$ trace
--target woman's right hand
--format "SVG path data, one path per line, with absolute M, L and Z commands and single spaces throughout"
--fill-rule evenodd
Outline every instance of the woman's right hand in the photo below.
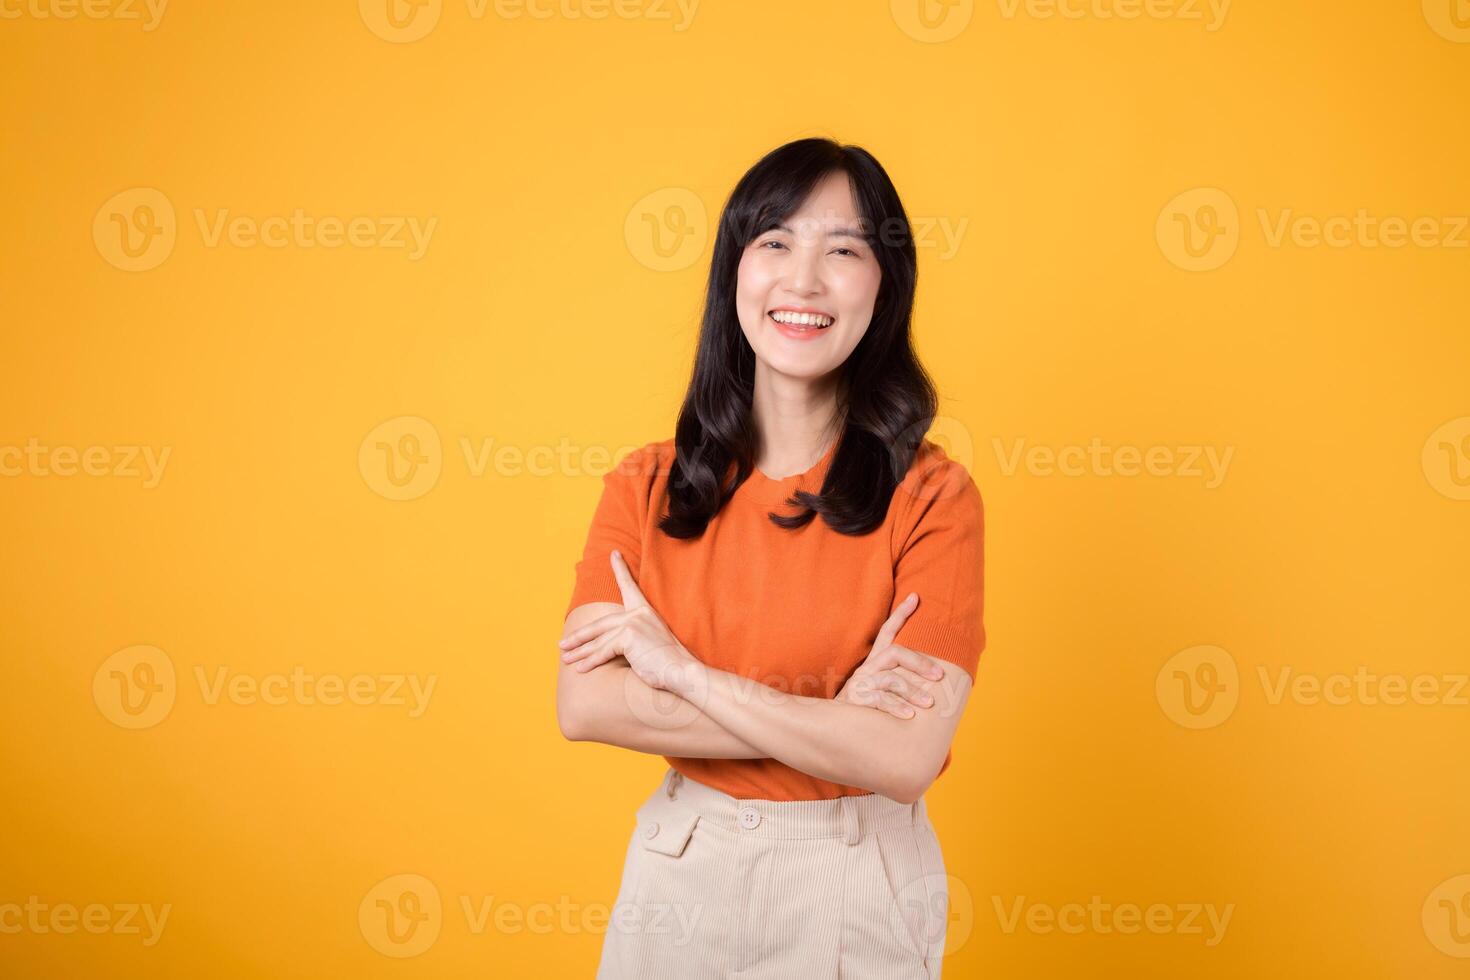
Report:
M 943 672 L 934 658 L 895 643 L 893 638 L 918 604 L 918 594 L 910 593 L 884 623 L 866 659 L 848 679 L 834 699 L 884 710 L 899 718 L 914 717 L 916 707 L 930 707 L 935 702 L 928 689 L 943 677 Z

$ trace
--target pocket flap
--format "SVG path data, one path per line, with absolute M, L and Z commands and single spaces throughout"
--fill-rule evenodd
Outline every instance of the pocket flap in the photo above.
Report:
M 676 857 L 681 854 L 688 842 L 699 819 L 699 812 L 680 808 L 656 808 L 640 817 L 638 827 L 639 838 L 646 849 Z

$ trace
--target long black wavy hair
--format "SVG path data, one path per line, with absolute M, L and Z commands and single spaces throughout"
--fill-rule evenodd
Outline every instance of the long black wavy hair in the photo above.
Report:
M 911 345 L 911 321 L 916 285 L 916 251 L 908 218 L 888 174 L 868 151 L 822 137 L 792 141 L 769 152 L 744 174 L 727 200 L 717 229 L 693 372 L 675 429 L 675 455 L 668 481 L 668 512 L 658 526 L 674 538 L 696 538 L 753 471 L 759 437 L 752 413 L 755 355 L 741 329 L 736 310 L 737 269 L 747 245 L 797 210 L 821 180 L 835 171 L 848 174 L 864 231 L 880 265 L 881 277 L 872 320 L 864 336 L 838 370 L 838 443 L 818 494 L 799 490 L 784 502 L 801 509 L 795 514 L 769 513 L 772 522 L 786 529 L 802 528 L 818 515 L 834 530 L 851 536 L 869 533 L 883 523 L 894 491 L 908 470 L 937 412 L 937 392 Z

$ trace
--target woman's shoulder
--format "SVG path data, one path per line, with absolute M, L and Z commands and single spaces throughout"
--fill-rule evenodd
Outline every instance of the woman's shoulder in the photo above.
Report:
M 965 463 L 951 454 L 938 442 L 925 437 L 921 442 L 907 471 L 896 491 L 896 495 L 903 495 L 905 510 L 927 512 L 938 506 L 948 509 L 972 509 L 978 512 L 982 506 L 979 489 Z
M 652 441 L 631 449 L 622 455 L 609 472 L 609 476 L 624 480 L 630 480 L 651 485 L 661 479 L 667 479 L 675 453 L 675 439 L 671 437 L 663 440 Z
M 905 476 L 905 482 L 920 484 L 949 479 L 971 479 L 969 470 L 965 463 L 950 453 L 941 443 L 926 437 L 922 440 Z

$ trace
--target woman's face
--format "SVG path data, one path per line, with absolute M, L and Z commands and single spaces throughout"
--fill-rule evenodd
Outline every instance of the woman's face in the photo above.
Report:
M 782 375 L 815 380 L 837 369 L 861 340 L 871 321 L 882 274 L 876 256 L 862 233 L 847 174 L 835 171 L 818 184 L 803 205 L 776 228 L 760 234 L 744 249 L 738 269 L 736 304 L 740 325 L 759 362 Z M 823 325 L 802 324 L 799 314 L 816 314 Z M 780 324 L 776 317 L 796 321 Z

